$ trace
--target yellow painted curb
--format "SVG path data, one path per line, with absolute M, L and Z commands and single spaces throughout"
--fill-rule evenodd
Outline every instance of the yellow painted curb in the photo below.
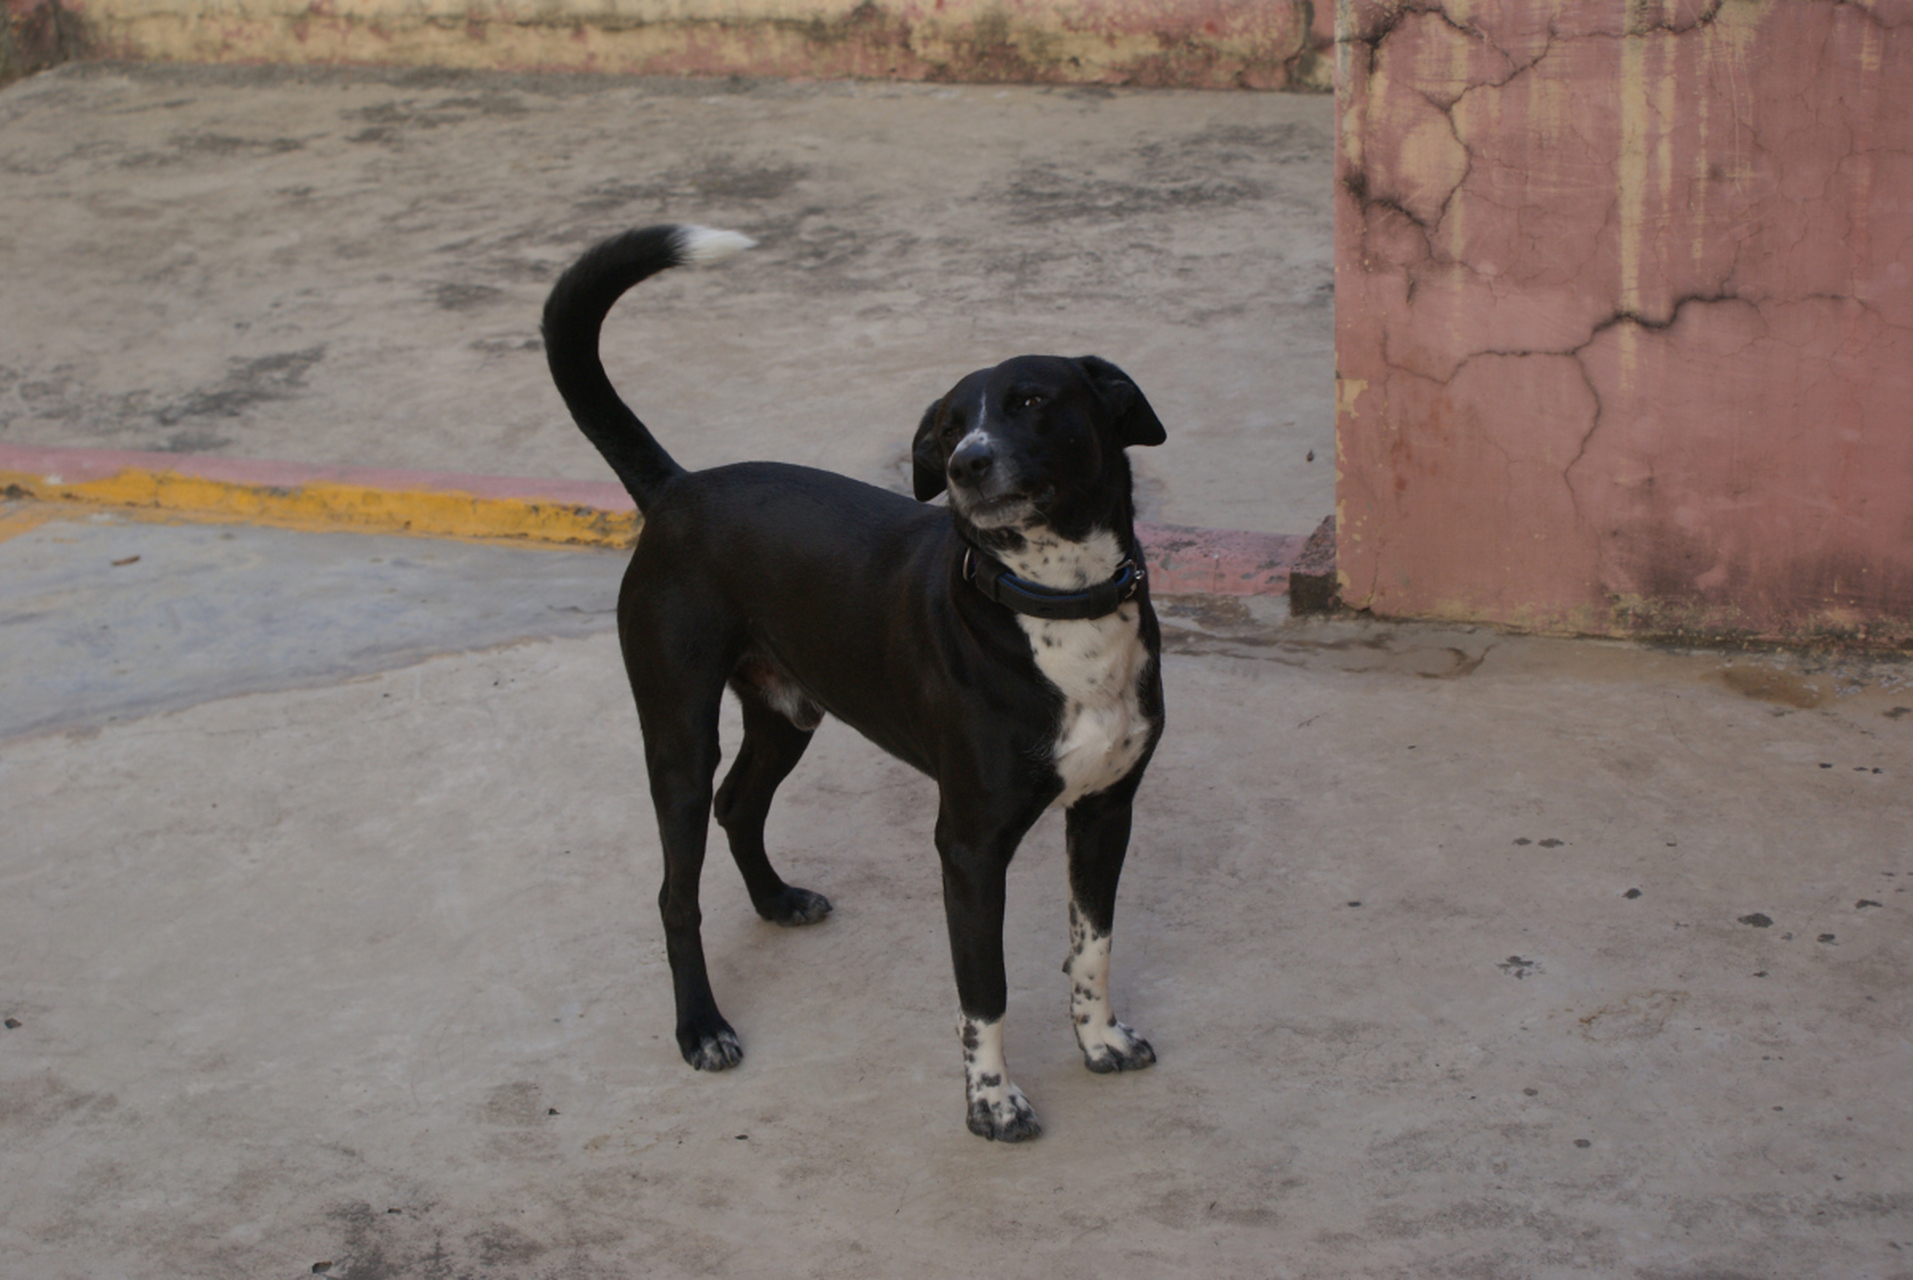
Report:
M 65 509 L 111 511 L 133 519 L 255 524 L 308 532 L 347 531 L 549 546 L 625 548 L 635 545 L 642 522 L 618 483 L 467 475 L 446 472 L 319 466 L 251 459 L 149 453 L 0 444 L 0 500 L 20 504 L 13 510 L 0 509 L 0 541 L 26 532 Z M 1138 523 L 1136 533 L 1150 562 L 1151 589 L 1159 595 L 1280 595 L 1288 590 L 1290 569 L 1306 538 Z
M 317 479 L 286 487 L 231 482 L 130 467 L 108 477 L 68 483 L 56 476 L 0 469 L 0 496 L 166 515 L 184 520 L 251 523 L 298 530 L 397 533 L 461 539 L 507 539 L 566 545 L 625 547 L 634 545 L 640 521 L 636 512 L 615 512 L 584 505 L 506 497 L 492 497 L 449 489 L 389 489 Z

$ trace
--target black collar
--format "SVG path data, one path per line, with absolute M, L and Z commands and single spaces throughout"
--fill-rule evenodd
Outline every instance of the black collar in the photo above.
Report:
M 1048 620 L 1083 620 L 1108 616 L 1137 592 L 1147 578 L 1140 554 L 1133 552 L 1121 562 L 1113 578 L 1079 591 L 1059 591 L 1015 576 L 999 561 L 972 545 L 965 549 L 961 575 L 986 597 L 1020 614 Z

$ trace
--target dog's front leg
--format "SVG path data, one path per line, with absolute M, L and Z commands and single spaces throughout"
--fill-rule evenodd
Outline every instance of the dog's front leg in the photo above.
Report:
M 1130 778 L 1113 789 L 1081 799 L 1065 813 L 1070 887 L 1070 951 L 1062 969 L 1071 981 L 1071 1022 L 1089 1070 L 1100 1073 L 1143 1069 L 1157 1061 L 1150 1043 L 1114 1016 L 1109 999 L 1110 946 L 1117 889 L 1129 839 L 1135 778 Z
M 994 1141 L 1017 1142 L 1040 1136 L 1041 1126 L 1024 1094 L 1009 1080 L 1003 1046 L 1003 1019 L 1007 1004 L 1007 986 L 1002 949 L 1007 864 L 1027 821 L 1008 838 L 966 840 L 952 833 L 952 824 L 940 815 L 936 840 L 942 862 L 945 906 L 961 1009 L 959 1032 L 964 1064 L 967 1126 L 973 1133 Z

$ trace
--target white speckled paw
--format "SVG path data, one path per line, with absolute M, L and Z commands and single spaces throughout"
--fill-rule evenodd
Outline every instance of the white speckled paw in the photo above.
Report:
M 1078 1036 L 1088 1069 L 1098 1074 L 1140 1070 L 1156 1063 L 1156 1055 L 1150 1043 L 1127 1025 L 1112 1019 L 1099 1028 L 1078 1027 Z
M 1019 1142 L 1040 1136 L 1042 1129 L 1033 1109 L 1019 1089 L 1014 1084 L 973 1090 L 969 1096 L 967 1124 L 971 1132 L 992 1141 Z

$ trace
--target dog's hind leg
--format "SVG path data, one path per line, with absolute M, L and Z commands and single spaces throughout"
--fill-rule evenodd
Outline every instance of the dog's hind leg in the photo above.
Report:
M 684 1060 L 699 1070 L 722 1070 L 738 1064 L 744 1056 L 733 1029 L 720 1014 L 711 990 L 701 941 L 699 889 L 713 796 L 712 781 L 719 759 L 718 718 L 728 660 L 716 646 L 717 625 L 700 626 L 697 617 L 658 611 L 645 618 L 621 601 L 621 624 L 626 662 L 642 725 L 647 770 L 664 854 L 664 880 L 659 899 L 676 1004 L 676 1037 Z
M 757 686 L 738 676 L 731 681 L 743 707 L 744 735 L 736 759 L 715 795 L 714 816 L 727 835 L 732 853 L 759 916 L 787 927 L 820 922 L 832 910 L 824 895 L 786 884 L 770 864 L 764 845 L 764 826 L 774 791 L 798 762 L 813 736 L 816 720 L 803 705 L 797 708 L 808 725 L 796 721 L 772 703 Z
M 1113 1015 L 1109 998 L 1110 947 L 1117 886 L 1130 837 L 1134 775 L 1111 790 L 1082 798 L 1065 812 L 1070 888 L 1070 951 L 1062 969 L 1071 982 L 1070 1008 L 1072 1025 L 1089 1070 L 1100 1073 L 1140 1070 L 1157 1061 L 1150 1043 Z

